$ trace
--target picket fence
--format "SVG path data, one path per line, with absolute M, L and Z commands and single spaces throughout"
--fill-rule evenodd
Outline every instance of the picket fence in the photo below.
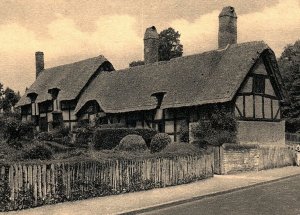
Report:
M 1 195 L 7 195 L 7 198 L 2 197 L 2 204 L 0 203 L 1 210 L 12 210 L 65 201 L 119 193 L 169 186 L 185 183 L 213 176 L 214 160 L 212 153 L 202 155 L 167 158 L 155 158 L 143 160 L 114 160 L 102 162 L 96 161 L 90 161 L 59 163 L 39 164 L 22 163 L 11 165 L 6 165 L 0 166 L 0 182 L 3 187 Z

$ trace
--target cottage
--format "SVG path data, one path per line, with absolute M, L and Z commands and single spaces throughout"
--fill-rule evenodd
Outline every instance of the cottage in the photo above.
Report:
M 190 128 L 192 124 L 209 116 L 213 106 L 222 106 L 228 111 L 234 113 L 238 121 L 238 136 L 239 142 L 277 143 L 284 143 L 284 122 L 281 118 L 280 105 L 286 101 L 286 95 L 274 53 L 263 41 L 257 41 L 237 44 L 237 17 L 233 7 L 224 7 L 219 16 L 219 22 L 218 49 L 198 54 L 176 58 L 165 62 L 158 62 L 158 34 L 154 26 L 147 29 L 144 38 L 144 55 L 145 65 L 115 71 L 111 63 L 102 56 L 70 64 L 48 69 L 43 69 L 43 57 L 41 52 L 36 53 L 37 79 L 21 99 L 18 105 L 21 106 L 23 120 L 34 120 L 39 130 L 48 130 L 53 128 L 61 122 L 70 127 L 80 120 L 87 120 L 92 121 L 97 116 L 105 123 L 122 123 L 128 127 L 135 127 L 154 128 L 162 132 L 168 133 L 174 141 L 178 141 L 178 133 L 182 125 Z

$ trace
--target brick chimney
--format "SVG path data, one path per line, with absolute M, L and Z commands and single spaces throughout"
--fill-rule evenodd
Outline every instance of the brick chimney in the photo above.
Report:
M 159 60 L 159 36 L 155 27 L 156 26 L 152 26 L 152 27 L 147 28 L 144 35 L 144 60 L 145 64 L 148 64 L 156 62 Z
M 218 48 L 220 49 L 224 48 L 229 44 L 236 44 L 237 42 L 237 16 L 233 7 L 229 6 L 225 7 L 224 7 L 219 15 L 219 23 L 218 42 Z
M 40 73 L 44 70 L 44 53 L 39 51 L 35 53 L 36 67 L 36 78 L 38 77 Z

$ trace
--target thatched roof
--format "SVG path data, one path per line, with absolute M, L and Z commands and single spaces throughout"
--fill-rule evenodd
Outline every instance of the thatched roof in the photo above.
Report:
M 166 62 L 159 62 L 147 65 L 139 66 L 108 73 L 102 73 L 94 79 L 83 93 L 78 102 L 75 112 L 78 112 L 89 100 L 96 100 L 104 111 L 108 113 L 113 113 L 143 110 L 147 110 L 156 108 L 157 102 L 156 98 L 150 95 L 160 92 L 166 92 L 161 107 L 168 108 L 190 106 L 231 101 L 234 97 L 238 89 L 253 65 L 263 52 L 270 49 L 264 42 L 250 42 L 231 45 L 223 50 L 216 50 L 194 55 L 176 58 Z
M 104 56 L 100 56 L 92 58 L 69 64 L 59 66 L 43 70 L 37 79 L 25 93 L 21 98 L 17 105 L 20 106 L 31 103 L 27 95 L 31 93 L 37 93 L 38 95 L 36 101 L 38 103 L 43 102 L 47 100 L 51 100 L 51 96 L 48 92 L 49 89 L 57 88 L 60 90 L 58 96 L 58 100 L 72 100 L 76 98 L 79 94 L 83 88 L 89 81 L 103 63 L 107 62 L 111 65 Z

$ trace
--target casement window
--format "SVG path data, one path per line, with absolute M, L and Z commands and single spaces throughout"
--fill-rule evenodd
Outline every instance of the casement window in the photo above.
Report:
M 252 90 L 254 94 L 264 94 L 265 92 L 265 77 L 260 75 L 255 75 L 253 78 L 253 83 L 252 87 L 253 86 Z
M 52 124 L 53 128 L 55 128 L 59 127 L 63 125 L 63 119 L 62 112 L 54 112 L 52 113 L 53 117 L 53 121 Z

